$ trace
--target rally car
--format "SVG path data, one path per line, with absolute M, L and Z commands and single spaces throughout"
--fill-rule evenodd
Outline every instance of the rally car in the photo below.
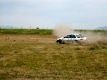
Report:
M 81 34 L 70 34 L 63 37 L 59 38 L 57 38 L 56 42 L 59 43 L 64 43 L 76 41 L 76 42 L 86 40 L 86 37 Z

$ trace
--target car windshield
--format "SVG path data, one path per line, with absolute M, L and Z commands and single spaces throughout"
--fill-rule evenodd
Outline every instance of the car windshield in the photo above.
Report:
M 63 38 L 70 38 L 70 35 L 68 35 Z

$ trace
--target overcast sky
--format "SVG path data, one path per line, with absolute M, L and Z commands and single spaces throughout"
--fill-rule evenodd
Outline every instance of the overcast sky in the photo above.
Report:
M 20 26 L 24 27 L 29 28 L 30 25 L 32 28 L 36 28 L 38 25 L 38 27 L 53 28 L 57 25 L 62 24 L 66 24 L 71 26 L 76 29 L 95 29 L 96 27 L 107 26 L 107 0 L 0 0 L 0 25 L 5 26 L 10 25 L 8 26 L 22 27 Z

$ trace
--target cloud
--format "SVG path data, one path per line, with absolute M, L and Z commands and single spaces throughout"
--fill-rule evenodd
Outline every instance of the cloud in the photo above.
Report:
M 34 26 L 32 25 L 50 26 L 48 27 L 53 26 L 57 24 L 64 23 L 65 23 L 77 26 L 78 29 L 81 25 L 83 27 L 87 25 L 88 26 L 92 25 L 94 26 L 107 25 L 106 21 L 107 17 L 107 0 L 0 0 L 0 20 L 1 24 L 13 25 L 12 22 L 14 22 L 14 25 L 30 25 Z

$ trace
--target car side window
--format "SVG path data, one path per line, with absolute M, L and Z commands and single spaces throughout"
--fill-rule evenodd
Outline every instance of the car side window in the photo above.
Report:
M 63 38 L 70 38 L 70 35 L 68 35 Z
M 67 35 L 67 38 L 70 38 L 70 35 Z
M 70 35 L 70 38 L 76 38 L 75 35 Z

